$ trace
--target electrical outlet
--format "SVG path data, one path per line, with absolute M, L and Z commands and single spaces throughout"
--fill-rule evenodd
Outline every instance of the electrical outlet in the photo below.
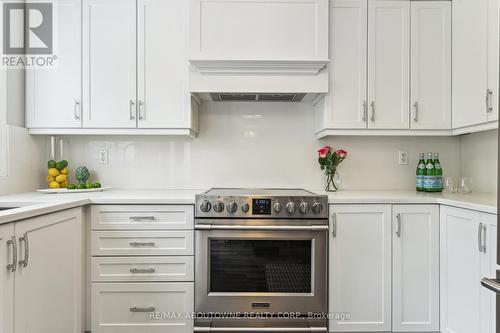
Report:
M 399 151 L 399 165 L 407 165 L 409 164 L 409 160 L 408 153 L 407 151 Z
M 108 155 L 108 150 L 106 149 L 101 149 L 103 150 L 99 150 L 98 155 L 98 163 L 101 164 L 109 164 Z

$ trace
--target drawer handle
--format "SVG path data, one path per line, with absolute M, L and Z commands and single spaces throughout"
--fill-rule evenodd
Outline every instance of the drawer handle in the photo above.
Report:
M 128 218 L 131 219 L 129 220 L 136 221 L 150 220 L 154 221 L 155 219 L 155 217 L 153 216 L 133 216 Z
M 153 242 L 129 242 L 130 246 L 137 247 L 154 247 L 155 245 L 155 243 Z
M 155 268 L 141 269 L 133 268 L 129 271 L 133 274 L 150 274 L 155 273 Z
M 155 312 L 155 308 L 154 306 L 146 307 L 143 308 L 134 306 L 130 308 L 130 312 L 139 313 L 146 313 Z

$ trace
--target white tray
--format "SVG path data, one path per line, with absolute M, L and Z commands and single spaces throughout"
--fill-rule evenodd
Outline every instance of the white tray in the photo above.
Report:
M 37 192 L 49 194 L 57 194 L 78 193 L 99 192 L 100 192 L 111 189 L 111 187 L 100 187 L 102 188 L 82 189 L 74 189 L 72 190 L 64 188 L 48 189 L 38 189 Z

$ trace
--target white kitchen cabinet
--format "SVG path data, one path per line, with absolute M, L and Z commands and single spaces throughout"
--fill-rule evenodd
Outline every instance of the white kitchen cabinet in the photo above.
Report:
M 374 129 L 409 129 L 409 123 L 410 53 L 410 1 L 370 0 L 368 4 L 368 96 L 369 108 L 368 127 Z
M 188 58 L 189 1 L 183 0 L 138 0 L 138 106 L 139 128 L 191 128 L 191 98 L 188 92 L 189 63 Z
M 345 320 L 330 320 L 330 330 L 337 332 L 370 331 L 391 331 L 391 205 L 331 205 L 329 261 L 329 312 L 349 314 L 349 318 Z
M 83 127 L 88 128 L 136 128 L 136 122 L 136 0 L 84 0 L 84 22 L 83 27 L 84 48 L 83 65 L 84 80 Z
M 56 7 L 55 12 L 58 26 L 54 53 L 57 57 L 54 68 L 30 69 L 26 70 L 26 120 L 28 128 L 80 128 L 82 124 L 81 116 L 82 84 L 81 66 L 82 60 L 82 46 L 81 29 L 82 19 L 81 0 L 61 0 L 53 3 Z
M 399 332 L 410 332 L 439 331 L 439 207 L 435 205 L 393 205 L 393 291 L 392 295 L 393 323 L 392 330 Z
M 451 1 L 411 1 L 411 102 L 412 106 L 411 129 L 434 129 L 451 129 L 451 26 Z
M 16 222 L 15 227 L 15 234 L 18 241 L 18 252 L 19 262 L 15 277 L 15 333 L 43 333 L 66 332 L 80 333 L 82 329 L 82 271 L 83 267 L 82 234 L 83 229 L 81 208 L 68 210 Z
M 14 234 L 14 224 L 10 224 L 0 225 L 0 295 L 0 333 L 14 333 L 14 277 L 17 267 L 17 263 L 14 246 L 17 246 Z
M 480 282 L 482 277 L 493 277 L 496 265 L 496 216 L 481 213 L 467 210 L 442 206 L 440 224 L 441 269 L 440 274 L 441 284 L 441 332 L 446 333 L 493 333 L 495 329 L 494 321 L 495 297 L 493 293 L 481 286 Z
M 498 108 L 499 88 L 498 83 L 499 69 L 498 64 L 499 60 L 498 51 L 499 28 L 498 24 L 499 10 L 499 0 L 455 0 L 453 4 L 453 114 L 453 127 L 458 128 L 483 124 L 498 119 Z
M 366 128 L 367 78 L 367 16 L 368 4 L 367 0 L 331 0 L 330 5 L 330 55 L 333 60 L 330 64 L 330 93 L 324 99 L 321 112 L 317 112 L 318 122 L 317 127 L 357 129 Z
M 158 333 L 162 332 L 177 333 L 184 333 L 193 332 L 193 321 L 185 317 L 193 311 L 194 305 L 194 283 L 96 283 L 92 285 L 92 314 L 93 322 L 92 333 L 135 333 L 139 332 Z M 179 318 L 168 318 L 167 314 L 180 314 Z M 160 316 L 155 318 L 155 313 Z

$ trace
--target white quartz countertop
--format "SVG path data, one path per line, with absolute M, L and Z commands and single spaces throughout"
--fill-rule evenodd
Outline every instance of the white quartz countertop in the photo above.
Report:
M 123 190 L 116 189 L 101 192 L 60 194 L 45 194 L 33 192 L 4 196 L 0 196 L 0 207 L 20 207 L 15 209 L 0 211 L 0 224 L 11 222 L 66 209 L 92 204 L 195 204 L 195 194 L 205 192 L 201 189 L 192 190 Z M 480 211 L 493 214 L 497 214 L 497 205 L 496 194 L 492 193 L 450 194 L 440 194 L 418 193 L 414 191 L 340 191 L 336 193 L 328 193 L 329 203 L 334 204 L 379 204 L 383 203 L 392 204 L 439 204 Z M 324 191 L 312 191 L 324 195 Z

